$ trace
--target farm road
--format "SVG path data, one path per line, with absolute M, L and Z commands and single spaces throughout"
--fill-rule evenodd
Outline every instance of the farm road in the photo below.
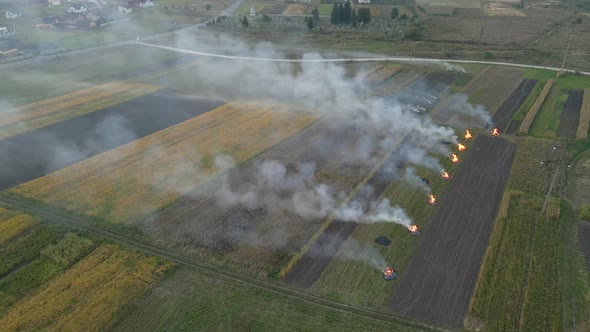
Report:
M 197 269 L 204 273 L 210 274 L 218 278 L 240 282 L 256 287 L 262 290 L 281 295 L 289 299 L 313 304 L 325 308 L 342 312 L 347 312 L 351 314 L 375 320 L 419 328 L 428 331 L 442 331 L 441 329 L 417 322 L 397 317 L 393 315 L 357 308 L 344 304 L 324 299 L 277 284 L 253 278 L 210 265 L 192 257 L 157 246 L 136 241 L 127 237 L 93 225 L 91 221 L 82 216 L 75 216 L 52 207 L 33 202 L 16 199 L 0 193 L 0 205 L 4 204 L 51 222 L 61 224 L 82 230 L 91 234 L 102 237 L 125 247 L 163 258 L 184 266 Z

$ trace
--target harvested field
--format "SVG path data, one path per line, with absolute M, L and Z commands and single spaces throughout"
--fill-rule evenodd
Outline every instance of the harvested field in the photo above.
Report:
M 482 13 L 480 8 L 455 8 L 454 11 L 454 17 L 473 18 L 480 17 Z
M 0 325 L 7 330 L 36 330 L 45 329 L 59 331 L 69 330 L 98 331 L 106 329 L 122 308 L 142 295 L 171 268 L 171 264 L 158 259 L 122 249 L 114 245 L 103 245 L 97 249 L 62 275 L 52 280 L 39 292 L 15 304 L 0 320 Z
M 484 7 L 485 16 L 502 16 L 521 17 L 525 17 L 526 14 L 513 7 L 509 5 L 497 3 L 487 3 Z
M 425 234 L 418 251 L 403 274 L 397 291 L 391 301 L 394 312 L 405 317 L 441 326 L 458 328 L 462 326 L 463 317 L 467 310 L 471 294 L 474 288 L 483 255 L 493 227 L 493 223 L 508 176 L 516 146 L 506 140 L 479 135 L 471 148 L 471 152 L 459 169 L 433 215 L 429 229 Z
M 316 7 L 310 4 L 291 4 L 283 11 L 282 15 L 309 15 L 311 11 Z
M 579 248 L 583 255 L 585 259 L 586 265 L 586 269 L 590 272 L 590 222 L 584 221 L 579 221 L 578 226 L 578 244 Z
M 0 207 L 0 246 L 1 246 L 14 238 L 23 232 L 33 227 L 36 223 L 30 215 L 22 214 L 14 214 L 7 210 Z
M 344 193 L 354 192 L 356 187 L 365 180 L 370 171 L 362 167 L 352 167 L 344 165 L 343 156 L 337 151 L 343 151 L 356 142 L 356 138 L 351 131 L 340 126 L 337 119 L 332 117 L 321 119 L 298 134 L 272 147 L 255 158 L 226 173 L 224 178 L 214 181 L 184 196 L 172 205 L 145 223 L 149 233 L 157 240 L 163 240 L 185 247 L 191 247 L 194 252 L 203 249 L 208 253 L 214 253 L 218 259 L 223 259 L 231 265 L 241 267 L 242 271 L 250 271 L 275 277 L 293 253 L 299 252 L 323 224 L 324 219 L 312 217 L 305 218 L 288 209 L 282 210 L 263 208 L 239 206 L 229 208 L 219 204 L 212 192 L 216 192 L 227 182 L 235 192 L 247 192 L 252 184 L 252 178 L 259 176 L 259 166 L 265 162 L 272 160 L 280 162 L 290 172 L 296 169 L 302 162 L 315 164 L 314 180 L 320 183 L 327 184 Z
M 480 37 L 481 27 L 481 23 L 479 19 L 475 18 L 461 18 L 439 17 L 430 17 L 425 23 L 426 27 L 425 36 L 426 39 L 440 41 L 478 41 Z M 452 7 L 450 15 L 452 15 Z
M 265 14 L 272 15 L 282 14 L 285 9 L 290 5 L 286 3 L 273 3 L 264 7 L 259 11 L 261 14 Z
M 14 136 L 24 132 L 48 126 L 69 119 L 111 107 L 154 92 L 160 88 L 146 84 L 117 81 L 97 86 L 58 97 L 52 98 L 0 112 L 0 139 Z
M 579 123 L 580 117 L 580 111 L 582 106 L 584 91 L 578 90 L 569 90 L 568 93 L 568 97 L 566 101 L 560 118 L 559 125 L 556 135 L 560 137 L 573 139 L 576 138 L 576 134 Z
M 0 159 L 4 162 L 0 163 L 0 189 L 4 189 L 41 177 L 61 168 L 77 162 L 186 120 L 215 108 L 221 102 L 197 99 L 191 99 L 166 91 L 162 91 L 149 95 L 99 111 L 94 112 L 0 141 Z
M 584 98 L 581 109 L 580 114 L 579 124 L 577 129 L 576 138 L 582 140 L 587 138 L 590 125 L 590 88 L 584 90 Z
M 434 107 L 439 100 L 441 94 L 451 85 L 455 78 L 454 74 L 447 72 L 430 73 L 425 76 L 420 78 L 403 90 L 393 94 L 392 98 L 397 98 L 402 104 L 411 105 L 411 108 L 419 112 L 423 112 L 428 111 Z
M 174 201 L 182 195 L 221 171 L 215 164 L 214 160 L 217 155 L 230 155 L 237 164 L 242 163 L 313 123 L 317 117 L 305 112 L 299 112 L 283 105 L 263 105 L 252 103 L 231 103 L 214 110 L 136 141 L 25 184 L 13 189 L 14 193 L 19 194 L 112 222 L 131 223 Z M 77 190 L 71 191 L 70 186 L 75 186 Z
M 523 121 L 521 124 L 519 131 L 520 133 L 527 134 L 538 112 L 545 100 L 551 89 L 553 85 L 554 81 L 553 79 L 549 79 L 545 84 L 543 89 L 535 102 L 528 112 L 527 112 Z
M 520 124 L 508 128 L 508 125 L 514 115 L 522 105 L 537 82 L 537 80 L 529 79 L 523 79 L 516 89 L 512 93 L 509 97 L 494 114 L 492 118 L 494 126 L 498 128 L 500 132 L 513 134 L 517 130 Z M 512 129 L 509 133 L 508 129 Z
M 482 104 L 492 116 L 510 95 L 518 85 L 524 72 L 523 70 L 507 67 L 493 66 L 488 68 L 466 86 L 463 92 L 470 97 L 470 102 L 474 104 Z

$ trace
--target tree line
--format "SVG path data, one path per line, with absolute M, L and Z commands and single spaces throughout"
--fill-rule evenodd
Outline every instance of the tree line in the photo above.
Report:
M 366 24 L 371 21 L 370 8 L 358 8 L 357 11 L 354 7 L 353 9 L 350 1 L 347 1 L 343 3 L 334 3 L 331 14 L 331 23 L 335 25 L 345 24 L 349 24 L 355 26 L 360 23 Z

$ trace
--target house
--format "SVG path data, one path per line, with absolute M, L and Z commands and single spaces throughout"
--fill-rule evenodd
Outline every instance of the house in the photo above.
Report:
M 132 12 L 132 8 L 127 8 L 120 6 L 119 5 L 118 10 L 119 14 L 130 14 Z
M 370 4 L 370 0 L 358 0 L 358 3 L 361 4 Z
M 154 5 L 154 3 L 150 0 L 140 0 L 139 8 L 144 8 L 153 7 Z
M 48 4 L 51 6 L 56 6 L 61 5 L 61 0 L 48 0 Z
M 0 39 L 0 58 L 5 57 L 9 57 L 14 56 L 17 54 L 18 50 L 16 46 L 16 41 L 11 39 Z
M 11 29 L 10 29 L 7 27 L 0 27 L 0 36 L 3 36 L 15 33 L 15 30 Z
M 256 9 L 252 7 L 251 9 L 250 7 L 250 16 L 256 16 Z
M 8 19 L 14 19 L 18 17 L 22 16 L 22 10 L 16 6 L 12 4 L 8 3 L 0 3 L 0 12 L 4 12 L 4 16 Z
M 67 9 L 67 12 L 70 13 L 86 13 L 87 11 L 86 7 L 82 5 L 80 6 L 72 6 Z

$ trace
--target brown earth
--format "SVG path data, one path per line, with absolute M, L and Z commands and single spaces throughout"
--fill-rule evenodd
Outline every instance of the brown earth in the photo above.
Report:
M 399 288 L 391 300 L 393 311 L 397 314 L 410 319 L 449 328 L 460 328 L 472 294 L 485 250 L 491 234 L 494 220 L 508 177 L 515 151 L 515 145 L 504 139 L 480 135 L 474 143 L 471 152 L 454 177 L 445 195 L 441 200 L 431 220 L 430 227 L 426 233 L 416 254 L 405 271 L 401 271 Z
M 500 132 L 514 134 L 521 124 L 519 123 L 508 128 L 508 125 L 514 115 L 522 105 L 537 82 L 537 80 L 531 79 L 523 79 L 517 88 L 512 93 L 509 98 L 505 101 L 492 118 L 494 126 L 498 128 Z
M 556 135 L 559 137 L 575 139 L 580 118 L 580 114 L 584 93 L 584 91 L 580 90 L 570 90 L 568 93 L 568 97 L 561 115 L 558 129 Z
M 475 79 L 466 86 L 462 92 L 470 96 L 470 102 L 474 104 L 482 104 L 492 116 L 513 91 L 519 83 L 524 71 L 520 69 L 516 69 L 507 67 L 492 66 L 487 68 Z

